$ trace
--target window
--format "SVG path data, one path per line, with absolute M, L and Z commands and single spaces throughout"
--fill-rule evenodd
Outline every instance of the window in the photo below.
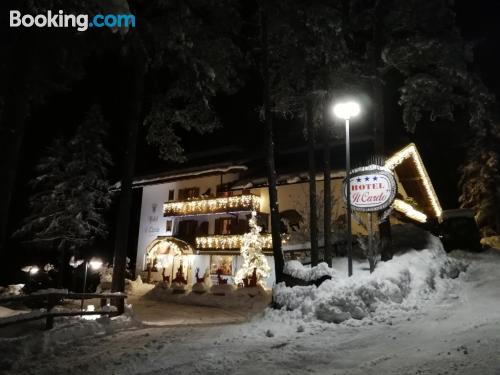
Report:
M 237 223 L 236 219 L 230 218 L 220 218 L 215 220 L 215 234 L 219 235 L 232 234 L 232 228 L 236 229 L 236 225 Z
M 178 198 L 179 200 L 183 200 L 191 198 L 199 197 L 199 188 L 197 187 L 192 187 L 190 188 L 180 189 L 178 193 Z
M 216 275 L 218 270 L 222 270 L 221 275 L 232 276 L 233 274 L 233 256 L 219 255 L 212 255 L 210 259 L 210 272 L 212 275 Z
M 170 201 L 174 200 L 174 190 L 172 189 L 173 190 L 169 190 L 168 195 L 168 201 Z
M 167 220 L 166 223 L 166 232 L 172 232 L 173 225 L 173 221 L 171 220 Z

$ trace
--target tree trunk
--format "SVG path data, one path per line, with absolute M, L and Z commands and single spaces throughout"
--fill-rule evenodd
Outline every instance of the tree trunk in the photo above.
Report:
M 313 112 L 313 100 L 309 97 L 306 101 L 306 126 L 308 149 L 309 184 L 309 201 L 310 223 L 311 260 L 311 265 L 313 266 L 317 265 L 319 260 L 318 241 L 317 209 L 316 184 L 315 150 L 315 136 Z
M 324 161 L 323 165 L 324 181 L 324 250 L 325 262 L 330 266 L 332 266 L 332 255 L 331 232 L 332 201 L 331 190 L 331 176 L 330 153 L 330 133 L 331 135 L 327 114 L 324 110 L 323 128 L 324 126 L 323 133 Z
M 269 88 L 268 44 L 267 25 L 267 18 L 265 12 L 265 6 L 262 5 L 261 21 L 262 41 L 262 66 L 263 92 L 263 101 L 266 130 L 266 139 L 267 157 L 266 162 L 270 205 L 271 229 L 276 283 L 283 281 L 283 275 L 284 261 L 281 244 L 279 206 L 277 190 L 274 149 L 273 128 L 273 121 L 271 109 L 271 104 Z
M 375 5 L 374 12 L 375 21 L 372 31 L 372 48 L 370 52 L 374 73 L 377 78 L 372 81 L 372 92 L 374 103 L 374 145 L 376 156 L 385 156 L 386 151 L 385 146 L 385 130 L 384 107 L 384 94 L 382 78 L 381 74 L 378 69 L 380 62 L 380 58 L 382 50 L 383 36 L 383 22 L 384 16 L 392 4 L 392 0 L 378 0 Z M 379 224 L 379 230 L 381 245 L 382 260 L 387 260 L 392 259 L 393 254 L 392 241 L 391 226 L 389 218 L 385 221 Z
M 130 219 L 130 213 L 132 202 L 132 184 L 134 175 L 139 123 L 141 114 L 143 86 L 144 85 L 145 63 L 144 51 L 138 46 L 133 46 L 136 48 L 128 47 L 132 49 L 123 54 L 123 59 L 126 65 L 127 74 L 130 86 L 123 92 L 127 92 L 123 108 L 125 109 L 124 120 L 127 130 L 127 134 L 120 193 L 120 200 L 117 215 L 117 220 L 115 244 L 113 269 L 112 288 L 112 292 L 123 292 L 125 284 L 126 259 L 128 244 L 128 238 Z M 123 311 L 123 299 L 114 301 L 119 310 Z

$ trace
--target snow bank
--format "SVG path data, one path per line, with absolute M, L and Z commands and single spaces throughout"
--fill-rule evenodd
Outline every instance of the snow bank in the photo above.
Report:
M 87 320 L 76 317 L 64 317 L 56 318 L 54 328 L 48 331 L 40 331 L 40 325 L 35 326 L 26 324 L 26 333 L 12 337 L 0 337 L 0 373 L 4 370 L 10 369 L 14 364 L 17 358 L 35 354 L 43 353 L 46 358 L 57 358 L 60 354 L 61 350 L 69 346 L 78 346 L 78 342 L 85 340 L 88 336 L 106 336 L 122 330 L 131 328 L 139 325 L 132 317 L 129 307 L 127 307 L 125 314 L 112 318 L 106 317 L 102 317 L 95 320 Z M 33 311 L 28 314 L 32 314 L 41 311 Z M 46 324 L 42 319 L 41 324 Z
M 10 296 L 14 296 L 22 294 L 22 289 L 24 288 L 25 284 L 11 284 L 13 285 L 9 285 L 6 287 L 0 287 L 0 298 L 4 296 L 6 297 Z
M 314 286 L 296 286 L 288 289 L 283 282 L 274 287 L 274 300 L 282 309 L 283 315 L 292 310 L 291 316 L 304 319 L 316 319 L 328 322 L 338 323 L 351 319 L 362 319 L 368 317 L 378 320 L 383 320 L 391 315 L 394 309 L 410 310 L 417 309 L 424 303 L 440 292 L 445 291 L 450 278 L 456 278 L 461 270 L 466 269 L 460 261 L 449 259 L 438 238 L 426 233 L 427 249 L 421 251 L 411 250 L 395 256 L 391 261 L 379 263 L 375 271 L 371 275 L 367 272 L 356 272 L 351 278 L 332 269 L 324 270 L 324 266 L 318 267 L 323 274 L 327 274 L 333 278 L 324 282 L 318 287 Z M 292 272 L 300 277 L 305 279 L 313 277 L 315 270 L 302 268 L 292 263 Z
M 314 267 L 304 266 L 301 262 L 294 260 L 286 262 L 284 269 L 284 273 L 296 278 L 306 281 L 312 281 L 317 280 L 325 276 L 329 276 L 333 278 L 335 273 L 333 269 L 328 267 L 327 263 L 323 262 Z

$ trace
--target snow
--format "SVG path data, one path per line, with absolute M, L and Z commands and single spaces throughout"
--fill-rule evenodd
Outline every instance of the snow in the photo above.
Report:
M 13 285 L 9 285 L 6 287 L 0 287 L 0 300 L 2 298 L 1 297 L 5 297 L 16 296 L 22 294 L 22 289 L 24 288 L 25 284 L 11 284 Z
M 115 320 L 106 318 L 90 321 L 72 319 L 57 321 L 54 330 L 7 338 L 0 338 L 0 373 L 4 374 L 103 374 L 253 374 L 260 373 L 279 374 L 390 374 L 394 375 L 429 374 L 494 375 L 500 371 L 500 308 L 500 252 L 495 249 L 480 253 L 452 252 L 447 259 L 437 242 L 431 237 L 424 250 L 403 251 L 392 261 L 379 264 L 376 272 L 371 275 L 365 270 L 366 264 L 355 263 L 354 273 L 356 281 L 351 281 L 345 276 L 346 264 L 344 259 L 335 264 L 333 282 L 326 281 L 328 288 L 316 288 L 315 295 L 322 295 L 329 291 L 341 293 L 323 299 L 325 314 L 331 317 L 334 307 L 341 309 L 342 304 L 330 302 L 334 298 L 345 298 L 347 303 L 365 303 L 364 294 L 357 295 L 353 292 L 361 290 L 374 297 L 375 309 L 360 321 L 352 316 L 353 308 L 346 311 L 353 317 L 337 324 L 326 322 L 299 309 L 288 311 L 267 309 L 265 313 L 241 324 L 145 327 L 137 323 L 128 315 Z M 457 264 L 467 264 L 468 268 L 453 279 Z M 311 298 L 309 308 L 316 313 L 320 302 Z M 311 290 L 302 287 L 298 289 L 311 297 Z M 356 288 L 349 294 L 345 289 L 348 285 Z M 182 299 L 191 295 L 187 294 L 174 296 Z M 297 301 L 297 306 L 304 306 L 303 302 Z M 215 311 L 206 309 L 205 315 Z M 145 298 L 159 306 L 158 302 Z
M 23 310 L 14 310 L 6 307 L 0 306 L 0 318 L 5 318 L 27 313 L 29 311 Z
M 334 277 L 335 271 L 331 268 L 329 268 L 327 264 L 323 262 L 314 267 L 309 267 L 305 266 L 300 262 L 295 260 L 291 260 L 286 263 L 284 269 L 284 273 L 299 279 L 306 281 L 312 281 L 320 279 L 322 277 L 327 276 Z
M 296 261 L 287 262 L 284 272 L 307 281 L 314 280 L 326 275 L 332 278 L 319 285 L 287 287 L 282 283 L 274 287 L 274 300 L 282 309 L 281 314 L 295 318 L 310 320 L 314 319 L 334 323 L 338 323 L 351 319 L 360 320 L 365 318 L 381 322 L 389 319 L 394 310 L 413 311 L 447 290 L 452 279 L 457 277 L 466 268 L 462 261 L 448 259 L 439 239 L 429 234 L 424 237 L 428 248 L 420 251 L 408 249 L 388 262 L 381 262 L 372 274 L 362 270 L 357 270 L 353 277 L 348 277 L 344 271 L 328 267 L 326 262 L 312 268 L 305 267 Z

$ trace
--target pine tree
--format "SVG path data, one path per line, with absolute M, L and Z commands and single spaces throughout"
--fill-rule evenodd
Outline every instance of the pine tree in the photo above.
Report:
M 106 225 L 103 218 L 103 213 L 110 205 L 109 185 L 106 179 L 107 171 L 111 163 L 110 155 L 104 147 L 105 124 L 98 110 L 94 108 L 88 112 L 84 122 L 78 127 L 74 136 L 67 142 L 62 138 L 56 139 L 48 151 L 48 156 L 42 159 L 36 168 L 38 175 L 29 183 L 34 191 L 28 201 L 30 212 L 20 229 L 14 235 L 40 248 L 50 250 L 56 250 L 64 255 L 67 250 L 75 252 L 91 244 L 97 237 L 104 237 L 107 233 Z
M 249 221 L 250 232 L 244 234 L 241 249 L 241 254 L 243 258 L 243 264 L 236 274 L 235 279 L 236 284 L 242 284 L 244 279 L 252 277 L 254 270 L 256 269 L 257 284 L 263 284 L 266 278 L 269 277 L 271 270 L 263 253 L 262 252 L 264 242 L 262 237 L 260 234 L 262 228 L 257 225 L 256 212 L 252 212 L 252 216 Z
M 467 155 L 467 159 L 461 169 L 462 176 L 460 182 L 462 193 L 459 199 L 462 207 L 473 209 L 476 213 L 476 220 L 481 230 L 483 237 L 500 234 L 500 127 L 493 127 L 489 131 L 483 132 L 481 136 L 476 139 L 470 148 Z

